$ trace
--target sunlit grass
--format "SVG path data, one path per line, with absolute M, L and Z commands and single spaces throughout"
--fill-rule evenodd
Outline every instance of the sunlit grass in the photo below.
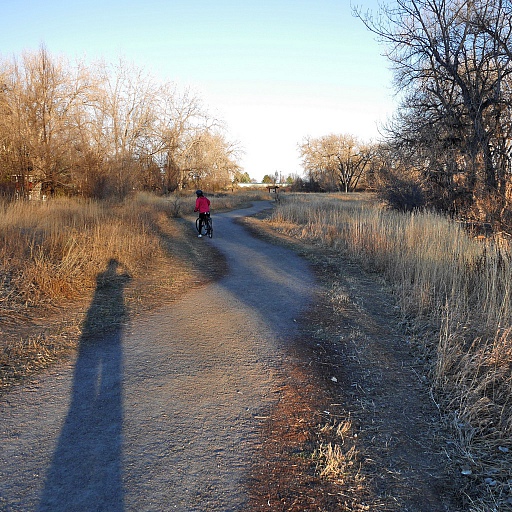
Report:
M 346 443 L 346 438 L 351 439 L 352 423 L 348 420 L 335 424 L 326 424 L 320 430 L 321 433 L 327 433 L 336 440 L 333 442 L 321 443 L 313 454 L 313 459 L 316 461 L 317 469 L 319 476 L 342 483 L 348 478 L 352 479 L 351 484 L 361 484 L 365 477 L 359 472 L 360 460 L 360 456 L 355 446 L 351 443 Z
M 178 293 L 197 281 L 198 266 L 204 259 L 204 250 L 200 253 L 187 235 L 187 224 L 180 222 L 179 216 L 193 213 L 196 195 L 193 191 L 164 197 L 145 193 L 138 193 L 121 203 L 73 198 L 53 199 L 45 202 L 33 201 L 0 202 L 0 315 L 5 326 L 9 324 L 9 336 L 4 329 L 0 347 L 0 377 L 3 383 L 10 382 L 49 364 L 74 347 L 73 337 L 81 331 L 79 302 L 86 304 L 98 283 L 96 279 L 105 269 L 111 260 L 115 260 L 122 271 L 131 277 L 131 281 L 152 279 L 149 289 L 137 290 L 131 301 L 145 303 L 156 294 L 155 301 L 169 294 Z M 254 200 L 269 199 L 269 194 L 258 190 L 239 193 L 211 195 L 214 211 L 247 206 Z M 62 311 L 62 322 L 74 332 L 72 336 L 62 335 L 45 325 L 44 318 L 58 311 Z M 30 317 L 42 320 L 41 329 L 29 327 Z M 107 315 L 99 321 L 98 329 L 107 328 L 111 319 Z M 212 274 L 223 270 L 219 260 L 211 270 Z
M 2 283 L 2 308 L 30 305 L 36 306 L 58 300 L 63 297 L 71 298 L 93 284 L 96 275 L 112 257 L 123 263 L 129 272 L 136 274 L 148 263 L 158 247 L 158 242 L 151 233 L 150 220 L 143 208 L 134 208 L 134 203 L 114 204 L 67 199 L 44 202 L 16 202 L 2 205 L 0 220 L 0 268 Z
M 512 331 L 512 254 L 510 244 L 503 239 L 475 240 L 459 224 L 438 214 L 427 212 L 404 214 L 385 210 L 366 196 L 312 195 L 290 195 L 276 209 L 270 221 L 274 228 L 315 245 L 331 249 L 340 256 L 339 271 L 343 273 L 343 257 L 359 262 L 369 271 L 381 273 L 392 287 L 404 315 L 412 326 L 422 350 L 430 358 L 432 381 L 449 423 L 457 429 L 460 453 L 473 467 L 473 474 L 483 479 L 490 469 L 494 472 L 492 494 L 502 492 L 507 485 L 508 471 L 501 460 L 506 447 L 512 448 Z

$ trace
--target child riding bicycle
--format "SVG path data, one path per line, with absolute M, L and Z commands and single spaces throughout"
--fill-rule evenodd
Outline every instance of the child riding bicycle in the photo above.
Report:
M 201 232 L 203 223 L 210 215 L 210 200 L 205 196 L 201 190 L 197 190 L 196 193 L 197 197 L 194 212 L 199 212 L 199 233 L 198 237 L 201 238 L 202 236 Z

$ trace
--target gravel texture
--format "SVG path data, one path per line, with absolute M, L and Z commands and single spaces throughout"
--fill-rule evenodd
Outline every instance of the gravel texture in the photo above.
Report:
M 229 271 L 224 278 L 207 286 L 191 290 L 174 303 L 162 298 L 159 308 L 131 319 L 124 314 L 123 289 L 127 281 L 122 276 L 96 291 L 76 357 L 15 388 L 1 398 L 0 477 L 0 510 L 11 511 L 212 511 L 237 511 L 246 509 L 248 498 L 245 482 L 261 442 L 261 429 L 269 411 L 274 407 L 276 383 L 281 382 L 287 345 L 298 335 L 297 319 L 314 301 L 316 283 L 306 262 L 289 250 L 251 236 L 234 220 L 270 206 L 264 201 L 248 209 L 213 215 L 214 239 L 197 239 L 197 244 L 212 244 L 225 255 Z M 87 322 L 101 314 L 102 306 L 119 309 L 119 322 L 108 336 L 95 340 L 87 336 Z

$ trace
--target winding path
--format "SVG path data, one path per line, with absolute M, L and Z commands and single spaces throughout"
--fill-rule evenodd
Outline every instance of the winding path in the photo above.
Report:
M 295 320 L 312 302 L 316 283 L 304 260 L 286 249 L 250 236 L 235 220 L 269 206 L 265 201 L 248 209 L 214 215 L 214 239 L 198 239 L 197 244 L 213 244 L 227 257 L 228 271 L 226 277 L 203 288 L 191 290 L 177 302 L 165 304 L 150 313 L 119 324 L 107 338 L 91 340 L 84 337 L 74 360 L 41 376 L 37 384 L 16 388 L 0 400 L 0 510 L 11 511 L 188 511 L 243 511 L 248 499 L 244 485 L 258 441 L 260 425 L 275 400 L 274 387 L 280 380 L 287 346 L 298 333 Z M 123 279 L 108 289 L 109 300 L 123 313 Z M 100 314 L 105 289 L 88 311 L 90 315 Z

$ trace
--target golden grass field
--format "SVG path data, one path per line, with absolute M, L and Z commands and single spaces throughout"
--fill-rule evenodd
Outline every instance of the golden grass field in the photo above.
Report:
M 422 212 L 403 214 L 385 210 L 367 194 L 295 195 L 289 194 L 276 208 L 270 220 L 275 229 L 311 244 L 331 248 L 342 257 L 358 262 L 369 271 L 381 274 L 393 291 L 412 339 L 429 367 L 433 394 L 449 426 L 456 431 L 461 459 L 466 462 L 465 471 L 486 474 L 491 496 L 509 493 L 510 463 L 509 451 L 512 447 L 512 255 L 510 243 L 501 237 L 484 239 L 472 237 L 458 223 L 434 213 Z M 473 510 L 491 510 L 484 507 Z
M 48 365 L 74 348 L 79 337 L 86 308 L 95 289 L 97 276 L 113 261 L 118 262 L 118 271 L 131 277 L 131 286 L 127 288 L 127 302 L 133 308 L 145 308 L 153 301 L 179 294 L 188 286 L 212 278 L 204 273 L 217 271 L 213 268 L 207 269 L 202 263 L 204 257 L 191 242 L 190 226 L 180 221 L 180 214 L 193 214 L 195 194 L 181 196 L 159 197 L 146 194 L 139 194 L 120 203 L 67 198 L 40 202 L 23 201 L 0 204 L 0 310 L 2 342 L 0 349 L 0 385 L 6 386 Z M 216 210 L 242 206 L 252 199 L 261 197 L 261 192 L 248 192 L 244 194 L 224 194 L 214 198 Z M 97 318 L 102 320 L 95 328 L 98 332 L 108 329 L 111 319 L 108 310 Z
M 468 466 L 489 475 L 490 494 L 507 493 L 512 445 L 512 298 L 511 247 L 503 238 L 475 239 L 458 224 L 437 214 L 422 212 L 403 214 L 385 210 L 368 194 L 297 194 L 285 193 L 267 222 L 272 229 L 339 255 L 339 265 L 347 258 L 382 276 L 392 288 L 403 317 L 403 323 L 429 370 L 433 394 L 446 422 L 457 434 L 459 453 Z M 170 299 L 188 286 L 216 277 L 204 274 L 203 256 L 191 242 L 190 224 L 180 220 L 180 216 L 193 214 L 194 194 L 164 198 L 140 194 L 121 203 L 113 203 L 74 199 L 57 199 L 46 202 L 18 202 L 1 204 L 0 227 L 0 308 L 3 342 L 0 348 L 1 380 L 4 387 L 48 365 L 74 348 L 87 302 L 95 289 L 97 275 L 113 260 L 118 261 L 120 270 L 133 278 L 132 283 L 139 283 L 128 294 L 129 307 L 146 307 L 148 302 L 160 300 L 164 293 Z M 215 210 L 235 208 L 255 199 L 269 199 L 265 192 L 215 196 Z M 330 460 L 329 446 L 322 446 L 317 456 Z M 106 311 L 103 325 L 98 325 L 98 331 L 108 328 L 109 317 Z M 62 319 L 62 312 L 71 308 L 77 313 Z M 336 471 L 326 463 L 324 472 Z

